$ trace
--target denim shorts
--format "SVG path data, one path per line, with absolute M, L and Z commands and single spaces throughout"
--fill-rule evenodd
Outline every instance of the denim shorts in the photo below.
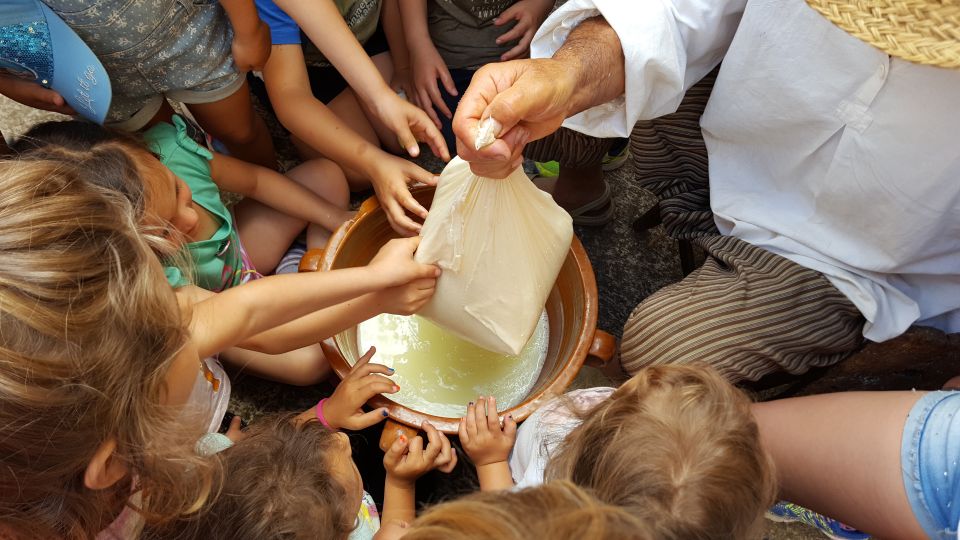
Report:
M 165 97 L 186 103 L 207 103 L 227 98 L 242 86 L 243 80 L 232 59 L 232 28 L 224 10 L 217 0 L 42 0 L 55 12 L 83 39 L 104 65 L 110 77 L 113 95 L 106 122 L 116 127 L 132 130 L 142 127 L 159 109 Z
M 908 499 L 916 519 L 931 539 L 956 539 L 958 524 L 960 520 L 960 469 L 957 465 L 960 454 L 960 391 L 937 391 L 928 393 L 917 402 L 909 413 L 903 431 L 901 453 L 902 474 Z

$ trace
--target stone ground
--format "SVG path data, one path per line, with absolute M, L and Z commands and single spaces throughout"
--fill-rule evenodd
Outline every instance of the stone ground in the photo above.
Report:
M 616 196 L 616 213 L 614 221 L 600 229 L 577 228 L 576 232 L 586 248 L 596 273 L 600 297 L 600 314 L 598 327 L 619 337 L 624 322 L 635 305 L 652 292 L 681 278 L 676 243 L 658 227 L 640 234 L 632 228 L 632 222 L 655 202 L 652 196 L 635 183 L 632 162 L 606 176 Z M 960 338 L 925 329 L 917 329 L 892 342 L 869 345 L 848 361 L 834 368 L 819 370 L 802 377 L 771 379 L 749 387 L 760 399 L 845 390 L 916 389 L 933 389 L 958 372 L 960 357 Z M 238 374 L 235 379 L 233 409 L 249 421 L 267 412 L 304 409 L 315 403 L 320 395 L 330 392 L 330 387 L 298 388 L 266 382 Z M 426 476 L 421 482 L 419 491 L 425 503 L 474 488 L 475 478 L 468 467 L 460 465 L 451 477 Z M 21 106 L 0 96 L 0 131 L 9 138 L 18 135 L 35 123 L 54 116 Z M 364 471 L 369 490 L 376 497 L 380 484 L 380 452 L 376 449 L 379 427 L 354 436 L 357 463 L 368 463 Z M 772 540 L 821 538 L 819 534 L 803 526 L 770 523 L 764 536 Z M 291 148 L 283 132 L 274 122 L 272 127 L 282 161 L 289 166 L 294 160 Z M 591 368 L 585 368 L 575 384 L 584 387 L 604 384 L 606 377 Z M 443 164 L 437 159 L 424 159 L 419 162 L 428 169 L 438 171 Z

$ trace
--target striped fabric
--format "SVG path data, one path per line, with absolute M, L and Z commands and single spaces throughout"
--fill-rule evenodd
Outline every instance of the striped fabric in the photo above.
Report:
M 562 128 L 544 138 L 530 143 L 524 149 L 524 157 L 542 162 L 555 160 L 565 167 L 576 168 L 583 168 L 589 165 L 599 165 L 615 139 L 604 139 L 592 137 L 583 134 L 566 128 Z
M 796 374 L 843 360 L 862 345 L 863 317 L 853 304 L 820 274 L 733 237 L 720 236 L 710 212 L 707 155 L 698 123 L 716 76 L 716 70 L 689 90 L 677 113 L 637 125 L 630 139 L 639 181 L 659 197 L 663 223 L 668 233 L 675 238 L 690 239 L 707 253 L 705 264 L 681 281 L 661 289 L 637 306 L 625 324 L 619 357 L 624 370 L 632 374 L 648 365 L 701 362 L 711 365 L 732 381 L 753 380 L 780 370 Z

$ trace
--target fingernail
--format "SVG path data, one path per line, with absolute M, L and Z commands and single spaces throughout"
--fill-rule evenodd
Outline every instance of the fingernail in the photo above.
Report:
M 406 436 L 401 434 L 398 438 L 398 439 L 400 442 L 405 444 L 407 441 Z
M 388 369 L 390 373 L 394 373 L 395 371 L 396 370 L 392 367 L 389 367 Z
M 472 406 L 474 405 L 474 401 L 473 403 L 472 401 L 468 403 L 468 406 Z
M 394 385 L 393 387 L 393 391 L 396 392 L 400 390 L 400 387 L 398 385 Z
M 384 410 L 382 412 L 382 416 L 384 417 L 388 417 L 389 415 L 388 411 Z

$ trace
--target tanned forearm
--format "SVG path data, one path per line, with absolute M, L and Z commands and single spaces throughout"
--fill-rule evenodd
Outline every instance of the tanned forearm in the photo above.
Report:
M 570 101 L 569 117 L 597 105 L 608 102 L 624 93 L 625 89 L 625 59 L 619 37 L 602 15 L 584 21 L 571 32 L 566 41 L 553 55 L 553 59 L 565 64 L 573 77 L 574 91 Z

